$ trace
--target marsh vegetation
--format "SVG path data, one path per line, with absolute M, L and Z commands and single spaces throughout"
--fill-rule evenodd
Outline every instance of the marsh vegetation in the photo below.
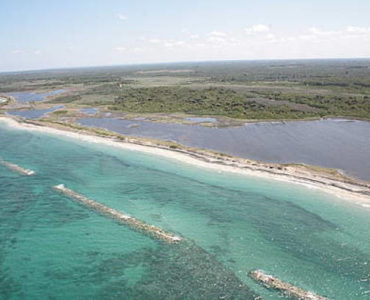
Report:
M 53 89 L 64 89 L 68 92 L 53 98 L 50 102 L 72 106 L 89 106 L 100 107 L 121 112 L 138 113 L 182 113 L 196 115 L 212 115 L 243 119 L 295 119 L 339 116 L 344 117 L 370 119 L 370 60 L 308 60 L 286 61 L 243 61 L 130 66 L 56 70 L 16 73 L 4 73 L 0 75 L 0 92 L 29 91 L 43 91 Z

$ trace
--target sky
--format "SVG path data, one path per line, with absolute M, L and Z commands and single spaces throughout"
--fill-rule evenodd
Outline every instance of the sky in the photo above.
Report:
M 188 0 L 29 0 L 0 0 L 0 72 L 38 69 L 168 62 L 232 60 L 320 58 L 370 58 L 370 0 L 256 0 L 230 1 L 208 0 L 198 1 Z

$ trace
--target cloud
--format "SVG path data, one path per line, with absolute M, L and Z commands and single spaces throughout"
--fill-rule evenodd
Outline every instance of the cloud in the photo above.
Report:
M 42 51 L 41 50 L 37 50 L 33 52 L 35 55 L 41 55 L 42 53 Z
M 222 37 L 212 36 L 210 37 L 209 37 L 206 41 L 213 44 L 217 44 L 218 45 L 227 43 L 227 39 Z
M 258 24 L 245 28 L 240 28 L 230 31 L 213 31 L 206 33 L 185 32 L 174 37 L 145 36 L 137 38 L 130 47 L 120 46 L 115 49 L 120 52 L 129 53 L 130 62 L 145 62 L 207 60 L 238 59 L 278 59 L 301 58 L 330 58 L 353 57 L 369 57 L 370 49 L 370 27 L 349 26 L 341 28 L 327 28 L 313 27 L 293 33 L 279 30 L 263 24 Z
M 206 39 L 203 39 L 203 43 L 204 42 L 208 44 L 210 46 L 219 48 L 223 45 L 229 45 L 233 43 L 237 40 L 234 33 L 230 32 L 217 31 L 213 31 L 208 34 Z M 202 40 L 200 37 L 197 42 L 197 44 L 199 44 L 199 40 Z
M 340 31 L 328 30 L 326 30 L 314 27 L 310 27 L 308 31 L 312 34 L 318 36 L 331 36 L 335 35 L 340 34 Z
M 212 31 L 209 35 L 213 37 L 226 37 L 227 35 L 227 33 L 219 31 Z
M 370 27 L 347 26 L 348 27 L 336 30 L 328 30 L 315 27 L 312 27 L 307 30 L 306 33 L 299 35 L 298 38 L 302 40 L 319 42 L 327 40 L 337 41 L 337 40 L 370 38 Z
M 19 49 L 16 49 L 12 51 L 12 54 L 20 54 L 24 53 L 24 51 Z
M 180 40 L 181 41 L 164 41 L 163 45 L 168 48 L 170 48 L 178 46 L 183 46 L 187 44 L 185 42 Z
M 309 41 L 317 40 L 317 36 L 316 36 L 313 34 L 301 34 L 303 35 L 299 35 L 298 37 L 300 40 L 304 40 Z
M 121 13 L 119 13 L 119 15 L 118 13 L 116 17 L 120 20 L 123 21 L 127 21 L 128 19 L 129 18 L 125 15 Z
M 266 33 L 270 32 L 270 27 L 266 25 L 261 24 L 257 24 L 250 27 L 244 29 L 244 30 L 247 34 L 251 34 Z
M 152 38 L 148 39 L 149 42 L 153 44 L 157 44 L 161 43 L 161 40 L 157 38 Z
M 123 46 L 118 46 L 114 48 L 114 50 L 119 52 L 123 52 L 127 50 L 127 48 Z
M 346 32 L 350 33 L 363 34 L 370 34 L 370 27 L 363 27 L 351 26 L 347 26 L 346 28 Z
M 144 52 L 145 49 L 140 47 L 136 47 L 132 49 L 134 52 Z

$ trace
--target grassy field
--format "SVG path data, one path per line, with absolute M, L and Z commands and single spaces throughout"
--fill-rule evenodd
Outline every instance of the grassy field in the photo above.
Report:
M 99 107 L 118 112 L 137 113 L 181 113 L 194 115 L 221 116 L 240 119 L 257 120 L 299 119 L 336 116 L 365 119 L 370 119 L 370 60 L 308 60 L 286 61 L 245 61 L 126 66 L 41 71 L 0 74 L 0 93 L 32 90 L 67 89 L 68 93 L 50 100 L 53 103 L 64 104 L 68 107 L 84 106 Z

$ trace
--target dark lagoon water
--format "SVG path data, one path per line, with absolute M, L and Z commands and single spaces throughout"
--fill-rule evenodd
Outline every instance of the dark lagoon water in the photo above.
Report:
M 370 122 L 333 119 L 310 121 L 251 123 L 241 127 L 213 128 L 196 125 L 189 125 L 165 123 L 157 123 L 148 121 L 115 119 L 111 118 L 87 118 L 79 120 L 80 124 L 88 126 L 99 127 L 127 135 L 156 138 L 163 140 L 171 140 L 189 146 L 211 149 L 229 154 L 261 161 L 283 163 L 303 163 L 339 169 L 350 175 L 366 180 L 370 180 Z
M 42 117 L 48 113 L 53 112 L 64 107 L 63 105 L 57 105 L 48 109 L 44 109 L 24 110 L 11 110 L 6 112 L 6 114 L 17 116 L 28 119 L 37 119 Z
M 34 176 L 22 176 L 0 165 L 0 299 L 253 299 L 257 293 L 265 299 L 282 299 L 278 293 L 263 288 L 248 277 L 248 271 L 261 269 L 291 283 L 334 299 L 369 299 L 370 287 L 370 241 L 368 231 L 370 227 L 369 208 L 303 186 L 248 176 L 214 172 L 156 156 L 44 134 L 12 129 L 0 122 L 0 155 L 3 159 L 35 171 Z M 186 241 L 177 245 L 170 245 L 133 230 L 91 210 L 54 191 L 51 187 L 60 183 L 98 202 L 182 236 Z
M 6 94 L 15 98 L 17 102 L 22 103 L 24 103 L 36 101 L 36 102 L 40 101 L 44 101 L 47 97 L 57 95 L 65 92 L 65 90 L 63 89 L 56 89 L 58 90 L 54 90 L 47 92 L 42 93 L 32 92 L 11 92 Z

